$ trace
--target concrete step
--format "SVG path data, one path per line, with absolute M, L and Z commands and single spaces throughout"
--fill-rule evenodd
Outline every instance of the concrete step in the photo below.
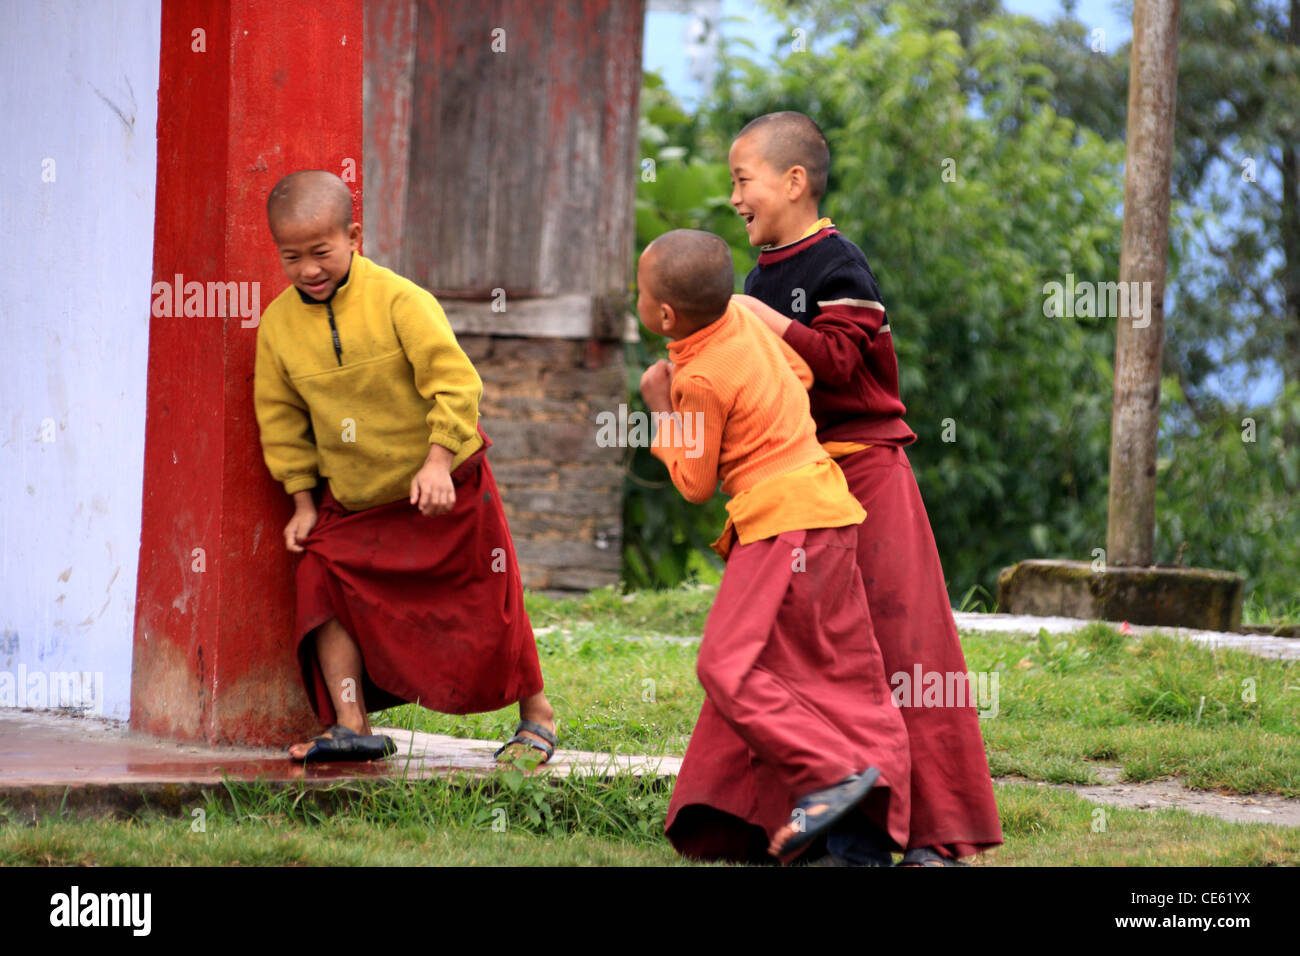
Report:
M 221 787 L 224 778 L 278 785 L 302 783 L 323 786 L 342 781 L 368 779 L 422 779 L 464 773 L 483 775 L 500 770 L 492 756 L 502 741 L 479 741 L 393 728 L 374 728 L 393 737 L 399 752 L 386 760 L 352 763 L 303 764 L 290 760 L 284 750 L 248 747 L 219 747 L 165 740 L 130 731 L 123 722 L 44 711 L 0 709 L 0 803 L 24 820 L 63 808 L 81 816 L 135 811 L 151 806 L 173 813 L 203 805 L 205 792 Z M 607 776 L 619 773 L 653 776 L 675 776 L 680 766 L 681 758 L 557 750 L 551 762 L 533 772 L 551 775 Z

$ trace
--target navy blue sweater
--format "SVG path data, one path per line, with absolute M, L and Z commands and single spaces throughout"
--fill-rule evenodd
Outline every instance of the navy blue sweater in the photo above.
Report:
M 865 256 L 857 246 L 830 225 L 797 242 L 761 251 L 756 266 L 745 279 L 745 291 L 792 320 L 783 338 L 808 363 L 816 379 L 809 400 L 820 441 L 855 441 L 871 444 L 909 445 L 916 437 L 902 418 L 907 411 L 899 395 L 897 364 L 890 329 L 877 285 Z

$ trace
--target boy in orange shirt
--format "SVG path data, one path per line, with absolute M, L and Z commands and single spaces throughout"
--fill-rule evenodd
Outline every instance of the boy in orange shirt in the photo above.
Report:
M 774 856 L 790 862 L 824 836 L 829 861 L 889 866 L 891 850 L 907 838 L 909 757 L 902 717 L 892 703 L 855 561 L 857 528 L 865 513 L 853 498 L 841 472 L 817 441 L 805 388 L 813 381 L 807 365 L 745 309 L 730 302 L 734 278 L 727 244 L 709 233 L 678 229 L 656 239 L 643 253 L 638 268 L 638 313 L 647 328 L 668 338 L 672 360 L 651 365 L 641 380 L 642 396 L 660 426 L 651 447 L 688 501 L 706 502 L 721 479 L 730 518 L 715 548 L 728 562 L 702 640 L 696 672 L 707 695 L 678 776 L 666 822 L 666 834 L 680 853 L 697 858 L 754 861 Z M 693 440 L 687 449 L 684 416 L 693 416 Z
M 794 111 L 761 115 L 744 128 L 731 146 L 732 204 L 745 220 L 750 243 L 762 249 L 739 300 L 808 363 L 816 378 L 809 397 L 819 441 L 840 466 L 855 497 L 870 514 L 858 536 L 858 561 L 877 639 L 891 681 L 916 673 L 966 676 L 967 670 L 930 524 L 904 448 L 917 439 L 904 420 L 891 329 L 876 281 L 862 251 L 819 215 L 819 201 L 825 190 L 830 158 L 825 138 L 811 118 Z M 911 828 L 902 865 L 951 865 L 959 858 L 1002 844 L 1002 835 L 978 718 L 968 692 L 939 706 L 903 707 L 911 751 Z

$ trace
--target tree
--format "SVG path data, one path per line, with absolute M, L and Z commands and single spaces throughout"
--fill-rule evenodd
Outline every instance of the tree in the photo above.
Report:
M 832 144 L 832 172 L 824 210 L 866 253 L 880 281 L 899 357 L 903 398 L 919 442 L 909 450 L 955 598 L 977 584 L 991 591 L 999 567 L 1030 556 L 1090 557 L 1104 544 L 1114 319 L 1047 317 L 1044 285 L 1065 278 L 1104 280 L 1118 277 L 1127 46 L 1095 50 L 1088 30 L 1068 13 L 1047 24 L 1004 13 L 996 2 L 802 0 L 772 4 L 807 41 L 795 50 L 791 32 L 773 57 L 726 47 L 718 88 L 700 112 L 687 114 L 651 78 L 642 104 L 649 123 L 642 155 L 659 158 L 656 183 L 640 183 L 638 243 L 676 225 L 711 229 L 729 239 L 741 276 L 756 258 L 728 204 L 725 157 L 733 135 L 753 116 L 776 109 L 801 109 L 818 120 Z M 1281 169 L 1289 117 L 1300 115 L 1292 57 L 1276 40 L 1290 29 L 1280 12 L 1251 33 L 1250 11 L 1281 10 L 1277 3 L 1230 4 L 1232 29 L 1202 0 L 1185 0 L 1175 141 L 1169 320 L 1158 461 L 1156 559 L 1221 566 L 1247 575 L 1260 600 L 1294 602 L 1300 571 L 1300 451 L 1291 431 L 1300 426 L 1300 388 L 1264 405 L 1221 402 L 1213 390 L 1227 363 L 1283 349 L 1282 287 L 1267 237 L 1280 235 L 1282 212 L 1264 213 L 1269 195 L 1281 203 L 1280 171 L 1253 193 L 1238 181 L 1224 188 L 1221 158 L 1197 172 L 1201 148 L 1187 125 L 1230 96 L 1243 117 L 1253 110 L 1267 123 L 1238 141 L 1274 144 L 1265 167 Z M 632 464 L 627 525 L 632 581 L 675 582 L 721 526 L 721 500 L 701 509 L 680 502 L 656 460 L 639 453 Z M 1208 259 L 1205 240 L 1230 235 L 1235 246 L 1232 260 Z M 1232 215 L 1204 201 L 1208 189 L 1222 208 L 1244 196 L 1257 204 Z M 1250 87 L 1254 69 L 1273 104 L 1227 86 Z M 663 345 L 647 341 L 635 374 Z M 1234 58 L 1224 81 L 1207 65 Z M 650 512 L 654 531 L 634 528 Z

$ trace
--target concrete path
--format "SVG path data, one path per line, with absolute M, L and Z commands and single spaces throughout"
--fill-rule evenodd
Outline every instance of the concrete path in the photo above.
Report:
M 1165 779 L 1138 783 L 1121 781 L 1122 768 L 1113 766 L 1097 766 L 1096 770 L 1104 782 L 1098 785 L 1058 784 L 1011 776 L 993 778 L 1000 784 L 1069 790 L 1091 803 L 1148 811 L 1167 809 L 1178 809 L 1238 823 L 1270 824 L 1279 826 L 1300 827 L 1300 799 L 1292 799 L 1270 794 L 1233 794 L 1202 791 L 1189 788 L 1176 779 Z
M 1176 628 L 1128 625 L 1134 635 L 1152 634 L 1157 631 L 1202 644 L 1208 647 L 1236 649 L 1264 657 L 1283 659 L 1300 659 L 1300 639 Z M 1071 618 L 1000 614 L 953 613 L 960 631 L 1036 633 L 1042 628 L 1053 634 L 1074 632 L 1094 622 Z
M 1300 659 L 1300 639 L 1291 637 L 1275 637 L 1250 634 L 1205 631 L 1183 628 L 1161 628 L 1139 625 L 1128 625 L 1132 634 L 1141 635 L 1159 632 L 1200 643 L 1208 647 L 1237 649 L 1260 656 L 1279 659 Z M 1041 628 L 1053 634 L 1073 632 L 1094 623 L 1090 620 L 1059 617 L 953 612 L 959 631 L 1001 632 L 1036 634 Z M 700 636 L 623 634 L 626 639 L 678 643 L 699 643 Z M 535 632 L 540 635 L 559 631 L 572 637 L 582 637 L 583 624 L 564 629 L 554 627 L 538 628 Z M 1119 623 L 1107 622 L 1118 628 Z
M 185 805 L 202 801 L 202 791 L 220 785 L 225 777 L 277 785 L 300 781 L 323 785 L 338 781 L 371 778 L 420 779 L 460 772 L 484 774 L 499 770 L 492 756 L 501 741 L 481 741 L 389 728 L 375 728 L 393 737 L 399 753 L 385 760 L 360 763 L 303 764 L 290 760 L 283 750 L 249 747 L 214 747 L 160 739 L 132 732 L 121 722 L 42 711 L 0 709 L 0 804 L 26 819 L 64 807 L 79 813 L 130 811 L 149 805 Z M 534 772 L 558 775 L 608 775 L 616 773 L 668 776 L 677 774 L 681 759 L 558 750 L 550 763 Z

